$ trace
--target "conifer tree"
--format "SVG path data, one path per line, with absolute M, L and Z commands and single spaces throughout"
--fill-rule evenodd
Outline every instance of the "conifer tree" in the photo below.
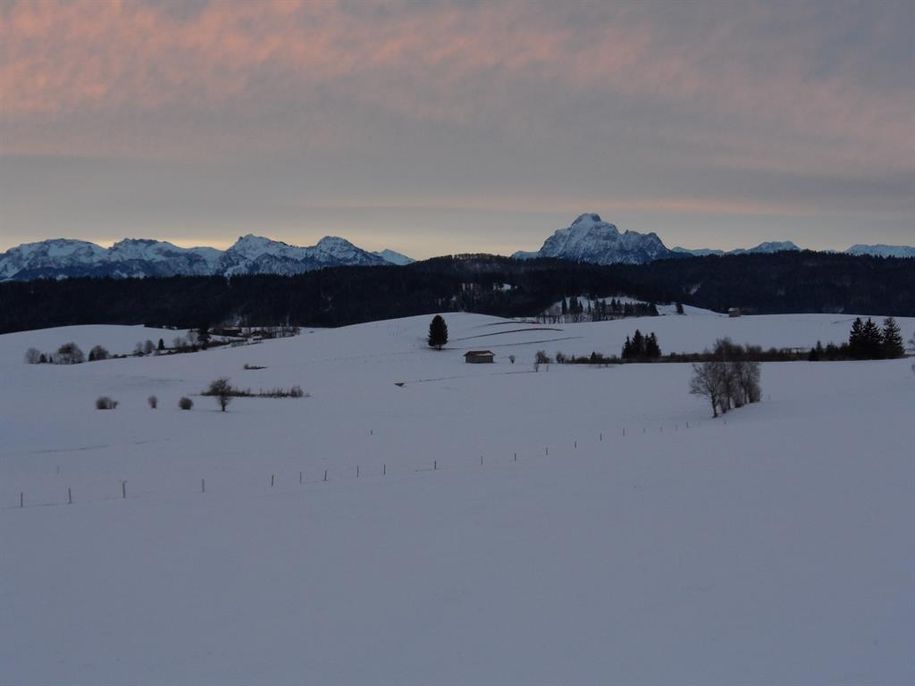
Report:
M 432 320 L 429 327 L 428 340 L 428 345 L 439 350 L 448 342 L 448 332 L 446 322 L 440 315 L 436 315 Z
M 661 351 L 655 334 L 652 332 L 645 338 L 645 357 L 649 359 L 657 359 L 661 357 Z
M 862 350 L 864 354 L 864 359 L 878 359 L 882 357 L 883 349 L 883 336 L 879 327 L 869 317 L 862 328 Z
M 882 334 L 882 357 L 889 359 L 893 359 L 903 357 L 905 353 L 901 331 L 894 318 L 889 317 L 884 320 L 884 324 Z
M 640 330 L 636 329 L 632 341 L 632 356 L 637 359 L 645 357 L 645 343 L 644 338 Z
M 857 359 L 863 359 L 864 353 L 864 347 L 863 332 L 864 324 L 860 317 L 854 320 L 851 328 L 848 341 L 848 346 L 850 357 Z

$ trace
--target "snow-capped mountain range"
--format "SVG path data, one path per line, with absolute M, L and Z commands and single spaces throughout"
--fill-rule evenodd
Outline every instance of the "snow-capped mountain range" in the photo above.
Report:
M 410 262 L 410 258 L 392 251 L 372 253 L 359 248 L 343 238 L 330 236 L 322 238 L 315 246 L 300 247 L 249 234 L 224 251 L 208 247 L 182 248 L 167 242 L 145 239 L 125 239 L 106 249 L 91 242 L 66 239 L 55 239 L 21 245 L 0 254 L 0 280 L 25 280 L 37 278 L 63 278 L 83 276 L 140 277 L 163 277 L 181 275 L 215 275 L 272 274 L 291 275 L 333 266 L 404 264 Z
M 568 228 L 557 229 L 544 243 L 540 250 L 532 252 L 518 251 L 512 256 L 517 259 L 554 258 L 605 265 L 614 264 L 644 264 L 658 259 L 715 255 L 733 255 L 763 253 L 769 254 L 786 251 L 798 251 L 802 249 L 790 241 L 769 241 L 750 248 L 741 248 L 728 251 L 712 249 L 690 249 L 679 247 L 668 249 L 655 233 L 641 233 L 628 230 L 622 233 L 615 225 L 603 221 L 597 213 L 581 214 Z M 845 253 L 855 255 L 871 255 L 883 257 L 915 257 L 915 247 L 859 244 L 848 248 Z
M 391 250 L 368 252 L 340 237 L 326 236 L 313 246 L 299 247 L 248 233 L 225 251 L 209 247 L 182 248 L 168 242 L 146 239 L 124 239 L 107 248 L 82 240 L 56 239 L 20 245 L 0 254 L 0 281 L 89 276 L 102 277 L 164 277 L 182 275 L 224 275 L 269 274 L 290 275 L 336 266 L 406 265 L 414 260 Z M 752 248 L 727 251 L 708 249 L 667 248 L 657 234 L 620 230 L 613 224 L 604 222 L 597 213 L 581 214 L 569 227 L 556 230 L 537 251 L 513 253 L 514 259 L 552 258 L 596 264 L 642 264 L 665 258 L 797 251 L 801 249 L 791 241 L 762 243 Z M 915 258 L 915 247 L 857 244 L 846 250 L 847 254 L 907 258 Z
M 546 240 L 540 250 L 535 252 L 517 252 L 512 256 L 517 259 L 556 258 L 579 262 L 602 264 L 641 264 L 671 256 L 671 251 L 666 248 L 660 238 L 654 233 L 643 234 L 632 231 L 620 233 L 616 226 L 602 221 L 599 215 L 590 213 L 580 215 L 568 228 L 558 229 Z

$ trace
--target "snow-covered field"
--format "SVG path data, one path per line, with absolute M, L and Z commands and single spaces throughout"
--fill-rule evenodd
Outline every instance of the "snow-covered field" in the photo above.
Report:
M 129 358 L 68 367 L 23 364 L 25 348 L 52 349 L 68 340 L 130 353 L 137 341 L 176 335 L 137 327 L 80 327 L 0 335 L 0 684 L 678 684 L 915 684 L 915 458 L 915 381 L 910 361 L 763 364 L 763 402 L 712 420 L 704 401 L 687 393 L 689 365 L 557 366 L 533 373 L 533 352 L 616 353 L 635 328 L 656 333 L 664 352 L 697 352 L 722 336 L 759 345 L 797 347 L 845 340 L 852 318 L 828 314 L 726 318 L 691 311 L 688 315 L 549 327 L 469 314 L 447 314 L 451 343 L 438 353 L 423 343 L 430 317 L 376 322 L 244 347 L 165 357 Z M 198 392 L 219 375 L 252 389 L 299 385 L 312 396 L 298 399 L 235 399 L 225 414 Z M 496 365 L 466 365 L 461 355 L 468 349 L 492 349 Z M 100 394 L 120 401 L 115 412 L 93 409 Z M 915 319 L 898 320 L 907 339 L 915 332 Z M 194 397 L 192 412 L 176 408 L 181 395 Z M 157 411 L 145 404 L 152 393 L 160 399 Z

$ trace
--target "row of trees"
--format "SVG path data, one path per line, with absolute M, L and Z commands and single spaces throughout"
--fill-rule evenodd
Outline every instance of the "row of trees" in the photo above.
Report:
M 854 359 L 892 359 L 903 357 L 905 353 L 901 331 L 894 318 L 890 317 L 884 320 L 882 329 L 869 318 L 863 323 L 860 317 L 853 322 L 850 333 L 848 343 L 849 354 Z
M 103 345 L 96 345 L 91 348 L 87 356 L 77 343 L 71 341 L 60 346 L 56 352 L 52 353 L 43 352 L 33 347 L 28 348 L 25 354 L 25 362 L 29 364 L 59 364 L 66 365 L 105 360 L 115 357 L 122 358 L 127 355 L 112 355 Z M 190 330 L 185 337 L 175 337 L 171 348 L 167 348 L 164 339 L 158 338 L 158 344 L 149 339 L 137 343 L 133 352 L 133 356 L 139 356 L 180 352 L 195 352 L 201 349 L 206 349 L 210 342 L 210 335 L 204 326 L 198 330 Z
M 643 335 L 638 328 L 630 340 L 628 335 L 622 348 L 621 359 L 625 361 L 639 361 L 659 359 L 662 355 L 657 339 L 653 331 L 647 335 Z
M 819 340 L 815 347 L 810 350 L 808 357 L 809 361 L 840 360 L 893 359 L 905 357 L 905 350 L 901 330 L 894 318 L 890 317 L 884 319 L 882 328 L 869 318 L 865 321 L 859 317 L 853 322 L 847 342 L 839 345 L 831 344 L 824 345 Z
M 690 380 L 690 392 L 707 398 L 711 405 L 715 417 L 737 407 L 761 400 L 760 363 L 752 359 L 751 351 L 726 339 L 717 340 L 710 360 L 693 364 L 693 374 Z
M 563 297 L 558 306 L 551 307 L 538 315 L 537 319 L 544 323 L 595 322 L 630 317 L 658 316 L 658 311 L 654 303 L 634 302 L 626 302 L 613 298 L 608 299 L 604 298 L 591 297 L 585 298 L 584 303 L 576 295 L 568 298 Z
M 82 349 L 74 342 L 69 342 L 60 346 L 56 352 L 52 353 L 41 352 L 37 348 L 31 347 L 25 352 L 25 362 L 29 364 L 60 364 L 65 365 L 80 364 L 86 361 L 86 356 Z M 107 357 L 109 353 L 101 346 L 95 346 L 90 352 L 89 360 L 101 359 L 105 358 L 96 358 L 95 355 L 102 353 Z

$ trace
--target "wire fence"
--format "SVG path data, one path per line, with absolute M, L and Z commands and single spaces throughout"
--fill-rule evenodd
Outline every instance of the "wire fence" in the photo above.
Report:
M 210 497 L 228 494 L 265 495 L 290 492 L 320 485 L 327 487 L 364 480 L 395 479 L 399 477 L 494 467 L 504 467 L 589 453 L 602 447 L 609 452 L 627 438 L 684 431 L 711 426 L 727 426 L 726 417 L 713 421 L 675 423 L 671 425 L 641 426 L 635 429 L 624 427 L 598 432 L 584 441 L 578 438 L 544 445 L 540 450 L 530 449 L 443 459 L 434 456 L 424 459 L 390 460 L 374 460 L 356 464 L 285 469 L 267 472 L 261 477 L 228 479 L 226 474 L 219 474 L 215 479 L 209 476 L 183 477 L 181 484 L 174 483 L 169 487 L 146 487 L 141 476 L 130 479 L 95 478 L 91 479 L 75 479 L 69 485 L 60 467 L 56 467 L 55 484 L 25 485 L 14 491 L 12 500 L 7 494 L 0 503 L 0 511 L 111 502 L 140 499 L 147 501 L 173 496 L 191 496 Z

